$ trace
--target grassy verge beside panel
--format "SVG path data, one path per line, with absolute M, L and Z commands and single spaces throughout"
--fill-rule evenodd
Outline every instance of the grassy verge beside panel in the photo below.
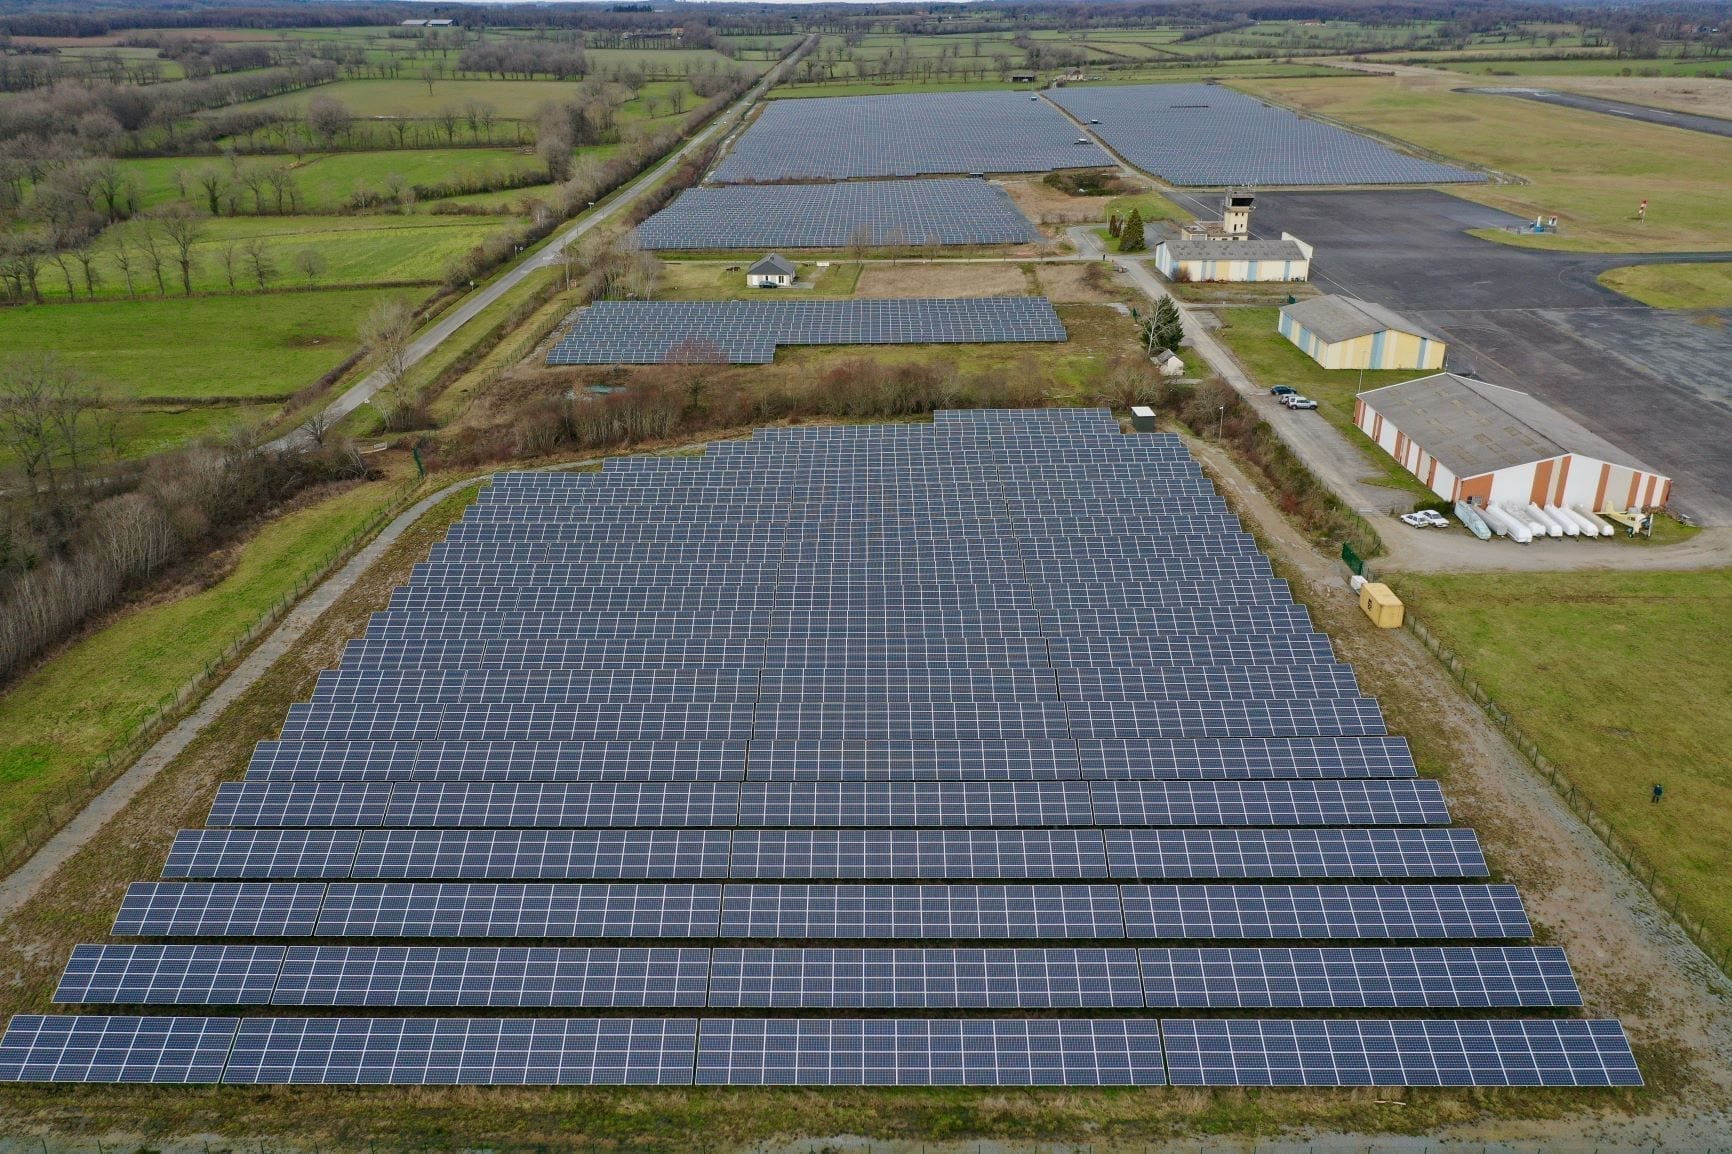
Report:
M 1722 753 L 1732 741 L 1732 719 L 1724 709 L 1728 683 L 1725 655 L 1732 643 L 1732 569 L 1682 572 L 1485 575 L 1393 575 L 1388 579 L 1426 625 L 1466 664 L 1467 670 L 1616 832 L 1653 865 L 1659 882 L 1679 896 L 1681 912 L 1701 923 L 1722 946 L 1732 945 L 1732 894 L 1724 882 L 1732 868 L 1732 777 Z M 1650 800 L 1655 783 L 1665 787 L 1661 803 Z
M 1669 309 L 1732 309 L 1732 263 L 1710 264 L 1657 264 L 1614 269 L 1602 274 L 1598 280 L 1606 286 L 1653 307 Z
M 106 754 L 136 733 L 141 720 L 155 714 L 164 701 L 224 658 L 227 649 L 305 580 L 327 565 L 343 544 L 401 495 L 400 488 L 388 482 L 360 483 L 273 521 L 232 552 L 230 570 L 206 589 L 120 612 L 114 620 L 77 639 L 0 698 L 0 831 L 0 861 L 17 842 L 63 822 L 103 783 Z

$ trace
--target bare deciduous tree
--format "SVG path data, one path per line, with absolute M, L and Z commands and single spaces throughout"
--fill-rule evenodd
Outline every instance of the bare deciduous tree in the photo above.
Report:
M 243 247 L 248 268 L 259 291 L 263 292 L 267 289 L 269 281 L 276 275 L 276 267 L 262 238 L 250 238 Z
M 163 232 L 173 248 L 175 264 L 179 267 L 184 295 L 190 297 L 192 276 L 197 264 L 194 248 L 203 236 L 203 223 L 182 205 L 174 204 L 163 210 L 158 219 Z
M 296 254 L 295 261 L 296 268 L 307 280 L 310 287 L 326 269 L 326 262 L 323 256 L 317 249 L 309 247 L 301 250 Z
M 405 301 L 393 298 L 378 302 L 364 320 L 359 333 L 362 341 L 372 352 L 385 379 L 381 390 L 388 398 L 385 407 L 387 420 L 406 409 L 409 403 L 407 374 L 410 366 L 410 348 L 415 328 L 414 312 Z

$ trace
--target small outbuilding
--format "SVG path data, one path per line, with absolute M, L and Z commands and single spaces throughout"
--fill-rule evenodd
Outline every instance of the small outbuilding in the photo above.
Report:
M 1010 73 L 1009 78 L 1011 83 L 1033 83 L 1037 81 L 1037 73 L 1032 71 L 1017 71 Z
M 1423 326 L 1380 305 L 1344 296 L 1325 295 L 1281 307 L 1277 331 L 1326 369 L 1368 369 L 1373 370 L 1442 369 L 1447 342 Z
M 1181 377 L 1185 371 L 1184 362 L 1171 349 L 1160 349 L 1153 355 L 1152 360 L 1163 377 L 1172 378 Z
M 1672 481 L 1528 393 L 1446 372 L 1360 393 L 1355 404 L 1355 424 L 1439 496 L 1450 501 L 1567 507 L 1593 512 L 1642 510 L 1666 505 Z
M 1307 280 L 1313 247 L 1284 232 L 1280 240 L 1233 239 L 1229 240 L 1187 236 L 1160 241 L 1155 250 L 1155 262 L 1160 272 L 1171 280 L 1199 282 L 1286 282 Z
M 778 254 L 771 253 L 761 258 L 749 267 L 746 274 L 747 286 L 755 288 L 772 288 L 792 286 L 796 278 L 796 266 Z

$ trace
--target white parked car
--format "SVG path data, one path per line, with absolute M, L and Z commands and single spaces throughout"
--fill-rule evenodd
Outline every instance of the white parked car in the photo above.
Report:
M 1318 402 L 1299 394 L 1288 394 L 1281 397 L 1281 402 L 1291 410 L 1314 410 L 1318 408 Z
M 1448 520 L 1439 513 L 1433 510 L 1423 510 L 1401 515 L 1400 520 L 1411 527 L 1420 528 L 1436 527 L 1441 529 L 1449 526 Z

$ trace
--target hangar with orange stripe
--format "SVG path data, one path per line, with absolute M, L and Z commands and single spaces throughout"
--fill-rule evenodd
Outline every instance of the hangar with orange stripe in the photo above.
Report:
M 1557 410 L 1518 390 L 1450 373 L 1440 373 L 1357 394 L 1354 423 L 1441 498 L 1484 505 L 1491 502 L 1586 508 L 1595 512 L 1645 510 L 1664 506 L 1670 497 L 1671 480 Z

